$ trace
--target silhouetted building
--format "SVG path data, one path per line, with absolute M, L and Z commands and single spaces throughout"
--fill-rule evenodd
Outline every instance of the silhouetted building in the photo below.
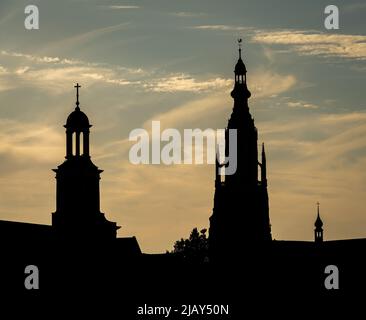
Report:
M 320 212 L 319 207 L 320 205 L 318 201 L 317 206 L 317 218 L 314 224 L 315 227 L 314 232 L 315 242 L 318 243 L 322 243 L 323 241 L 323 223 L 320 217 Z
M 210 218 L 209 242 L 211 258 L 229 254 L 270 242 L 271 236 L 267 187 L 266 158 L 264 144 L 262 146 L 261 162 L 258 161 L 258 149 L 257 144 L 258 136 L 254 121 L 249 111 L 248 100 L 251 94 L 247 87 L 246 67 L 241 56 L 241 48 L 239 48 L 239 58 L 235 68 L 235 84 L 231 95 L 234 100 L 234 107 L 226 131 L 226 151 L 229 151 L 229 129 L 237 129 L 237 168 L 234 174 L 222 177 L 219 169 L 223 166 L 216 160 L 216 176 L 213 214 Z M 258 181 L 258 172 L 259 168 L 261 173 L 261 179 Z
M 87 238 L 103 240 L 108 240 L 116 238 L 118 227 L 116 223 L 108 221 L 100 210 L 100 192 L 99 187 L 100 175 L 103 171 L 93 164 L 90 157 L 89 146 L 90 123 L 86 114 L 81 111 L 79 105 L 79 84 L 76 85 L 77 93 L 76 106 L 74 111 L 69 115 L 65 126 L 66 130 L 66 160 L 54 170 L 56 173 L 57 186 L 56 197 L 56 211 L 52 215 L 52 225 L 57 236 L 71 238 Z
M 77 295 L 89 293 L 92 297 L 125 293 L 124 297 L 118 296 L 119 302 L 133 301 L 133 316 L 127 319 L 136 317 L 136 301 L 142 298 L 141 305 L 165 296 L 169 299 L 199 301 L 203 297 L 219 301 L 229 301 L 237 297 L 237 288 L 247 288 L 249 293 L 258 289 L 259 296 L 254 294 L 255 301 L 267 306 L 267 301 L 273 301 L 273 292 L 285 291 L 291 294 L 296 290 L 307 288 L 313 291 L 324 289 L 324 270 L 327 265 L 337 265 L 342 271 L 341 285 L 350 288 L 360 288 L 360 276 L 352 270 L 363 270 L 366 266 L 362 259 L 366 246 L 366 239 L 323 241 L 323 225 L 318 204 L 314 233 L 315 241 L 284 241 L 272 240 L 267 185 L 267 165 L 265 149 L 263 143 L 259 162 L 258 155 L 258 133 L 248 107 L 248 100 L 251 94 L 247 87 L 247 71 L 239 50 L 239 58 L 235 68 L 235 84 L 231 95 L 234 100 L 234 106 L 225 134 L 226 151 L 230 149 L 229 130 L 237 130 L 237 167 L 234 174 L 224 176 L 220 170 L 228 165 L 216 161 L 214 207 L 210 218 L 209 245 L 210 260 L 200 259 L 197 248 L 201 248 L 202 242 L 189 247 L 188 254 L 142 254 L 135 237 L 116 238 L 118 227 L 115 222 L 108 221 L 100 209 L 100 196 L 99 183 L 101 170 L 91 162 L 89 147 L 89 131 L 91 126 L 88 117 L 79 108 L 79 84 L 76 85 L 77 95 L 75 110 L 69 115 L 66 124 L 66 160 L 55 170 L 57 183 L 56 200 L 56 210 L 52 215 L 52 226 L 8 221 L 0 221 L 0 252 L 2 259 L 0 274 L 4 275 L 1 287 L 8 295 L 8 288 L 24 288 L 24 266 L 33 264 L 42 268 L 42 296 L 47 296 L 48 292 Z M 204 241 L 204 250 L 200 250 L 206 259 L 206 241 Z M 242 298 L 235 309 L 241 311 Z M 269 300 L 265 301 L 262 294 L 269 294 Z M 192 290 L 199 282 L 201 290 Z M 212 261 L 224 262 L 215 265 Z M 280 303 L 288 303 L 283 298 Z M 59 300 L 50 295 L 59 304 Z M 90 304 L 91 299 L 84 299 Z
M 209 240 L 209 247 L 210 261 L 217 261 L 226 264 L 239 255 L 243 257 L 251 257 L 251 254 L 258 254 L 276 261 L 273 266 L 277 272 L 289 275 L 287 267 L 294 263 L 313 270 L 322 270 L 324 264 L 339 262 L 346 263 L 351 266 L 359 262 L 359 254 L 365 247 L 366 239 L 357 239 L 324 241 L 323 234 L 323 222 L 320 217 L 319 202 L 317 208 L 317 216 L 314 226 L 314 241 L 294 241 L 272 240 L 269 213 L 269 201 L 267 187 L 267 164 L 264 144 L 262 144 L 261 161 L 258 161 L 257 130 L 249 110 L 248 101 L 251 95 L 247 85 L 247 70 L 241 56 L 241 49 L 239 45 L 239 58 L 235 68 L 235 84 L 231 94 L 234 101 L 234 107 L 225 133 L 225 150 L 227 157 L 230 148 L 229 129 L 237 129 L 237 168 L 235 174 L 221 176 L 221 168 L 226 168 L 229 164 L 222 164 L 216 159 L 214 206 L 210 219 Z M 257 259 L 248 259 L 254 266 Z
M 65 244 L 91 244 L 90 249 L 97 243 L 102 244 L 103 250 L 113 252 L 113 255 L 124 257 L 138 256 L 142 253 L 135 237 L 117 238 L 117 231 L 120 227 L 114 222 L 108 221 L 105 216 L 100 210 L 100 194 L 99 183 L 101 170 L 93 164 L 90 157 L 89 138 L 90 123 L 88 117 L 79 108 L 79 84 L 76 84 L 77 96 L 75 109 L 68 117 L 66 123 L 66 160 L 52 171 L 56 172 L 56 210 L 52 215 L 52 225 L 44 225 L 0 220 L 0 246 L 4 247 L 4 243 L 8 243 L 10 248 L 22 248 L 26 244 L 34 244 L 33 250 L 40 252 L 52 243 L 56 243 L 62 247 Z
M 0 247 L 3 248 L 6 246 L 10 246 L 13 244 L 20 243 L 24 246 L 24 241 L 21 240 L 26 239 L 26 243 L 29 245 L 35 242 L 41 242 L 46 239 L 48 240 L 52 238 L 52 227 L 49 225 L 36 224 L 20 222 L 10 221 L 6 221 L 0 220 Z

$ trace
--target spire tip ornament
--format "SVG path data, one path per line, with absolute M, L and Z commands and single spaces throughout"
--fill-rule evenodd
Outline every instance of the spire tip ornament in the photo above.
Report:
M 79 101 L 79 88 L 81 88 L 81 84 L 80 86 L 78 82 L 74 87 L 75 89 L 76 87 L 76 109 L 80 109 L 79 106 L 80 102 Z

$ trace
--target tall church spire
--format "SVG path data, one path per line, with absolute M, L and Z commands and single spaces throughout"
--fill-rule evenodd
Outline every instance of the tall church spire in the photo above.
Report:
M 216 160 L 216 177 L 214 201 L 214 206 L 210 221 L 209 242 L 210 258 L 225 261 L 225 257 L 234 256 L 243 251 L 243 247 L 253 252 L 268 244 L 272 240 L 269 218 L 269 204 L 267 188 L 266 165 L 266 157 L 263 145 L 261 163 L 258 160 L 258 133 L 249 110 L 248 99 L 251 95 L 247 87 L 247 70 L 242 58 L 242 40 L 238 39 L 239 57 L 234 69 L 235 83 L 231 95 L 234 100 L 234 106 L 225 133 L 225 148 L 226 152 L 231 149 L 229 135 L 229 130 L 235 130 L 237 134 L 237 140 L 235 144 L 237 163 L 236 171 L 231 175 L 225 175 L 223 181 L 218 173 L 221 165 Z M 258 180 L 258 166 L 262 167 L 261 174 L 261 181 Z
M 240 183 L 255 186 L 258 182 L 258 164 L 257 131 L 249 109 L 248 100 L 251 94 L 247 87 L 247 70 L 242 58 L 242 39 L 238 39 L 239 51 L 239 57 L 234 69 L 235 83 L 231 95 L 234 100 L 233 110 L 227 126 L 228 130 L 233 129 L 237 130 L 237 169 L 234 175 L 225 177 L 228 183 L 231 181 L 242 181 Z M 229 142 L 227 140 L 227 148 Z

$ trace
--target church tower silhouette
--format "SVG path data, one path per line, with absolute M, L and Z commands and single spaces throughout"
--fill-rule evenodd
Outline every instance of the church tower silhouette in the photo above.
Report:
M 100 192 L 99 185 L 100 175 L 103 171 L 93 164 L 90 157 L 89 146 L 89 135 L 91 126 L 88 118 L 85 113 L 80 110 L 79 93 L 80 84 L 75 85 L 77 98 L 75 110 L 69 115 L 65 126 L 66 130 L 66 159 L 58 168 L 53 170 L 56 174 L 56 211 L 52 215 L 52 225 L 57 237 L 73 239 L 77 238 L 82 239 L 89 239 L 104 240 L 115 239 L 119 228 L 116 223 L 108 221 L 100 210 Z
M 245 248 L 250 249 L 272 240 L 269 217 L 269 205 L 268 201 L 266 159 L 264 144 L 262 146 L 261 162 L 258 161 L 258 133 L 249 110 L 248 101 L 251 95 L 247 87 L 247 70 L 241 56 L 241 39 L 239 39 L 239 58 L 235 68 L 235 83 L 231 95 L 234 100 L 234 107 L 226 129 L 225 142 L 226 154 L 229 149 L 229 130 L 237 130 L 237 168 L 234 174 L 224 176 L 224 182 L 219 169 L 224 166 L 216 160 L 216 177 L 213 213 L 210 219 L 209 241 L 211 258 L 216 258 L 237 253 Z M 259 168 L 261 172 L 261 180 L 257 181 Z
M 314 224 L 315 227 L 314 232 L 314 238 L 316 243 L 322 243 L 323 241 L 323 222 L 320 217 L 320 204 L 318 201 L 317 206 L 317 216 L 316 220 Z

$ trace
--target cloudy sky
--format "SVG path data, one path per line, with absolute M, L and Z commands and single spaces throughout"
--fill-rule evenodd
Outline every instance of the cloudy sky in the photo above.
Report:
M 63 161 L 65 149 L 64 125 L 67 115 L 73 110 L 75 100 L 74 83 L 81 83 L 81 109 L 87 113 L 92 124 L 91 147 L 93 161 L 104 170 L 101 182 L 102 209 L 109 219 L 121 225 L 120 236 L 136 235 L 144 252 L 159 252 L 171 249 L 175 240 L 187 236 L 193 227 L 206 228 L 213 204 L 214 168 L 210 165 L 183 165 L 175 166 L 133 165 L 129 163 L 128 153 L 132 143 L 127 140 L 130 130 L 142 127 L 149 129 L 152 120 L 160 120 L 163 127 L 183 128 L 224 128 L 232 108 L 232 100 L 229 94 L 233 84 L 233 68 L 237 58 L 236 38 L 244 38 L 244 58 L 248 71 L 248 85 L 253 94 L 249 104 L 259 132 L 259 140 L 266 143 L 269 178 L 270 210 L 273 238 L 311 240 L 316 211 L 316 201 L 320 201 L 326 239 L 366 237 L 366 101 L 366 30 L 365 26 L 366 4 L 362 1 L 293 1 L 197 0 L 143 0 L 139 1 L 97 0 L 32 1 L 40 10 L 40 29 L 31 31 L 24 29 L 24 8 L 30 1 L 0 0 L 0 219 L 51 224 L 51 213 L 55 208 L 55 183 L 53 169 Z M 339 5 L 340 13 L 340 30 L 324 29 L 324 7 L 329 4 Z

